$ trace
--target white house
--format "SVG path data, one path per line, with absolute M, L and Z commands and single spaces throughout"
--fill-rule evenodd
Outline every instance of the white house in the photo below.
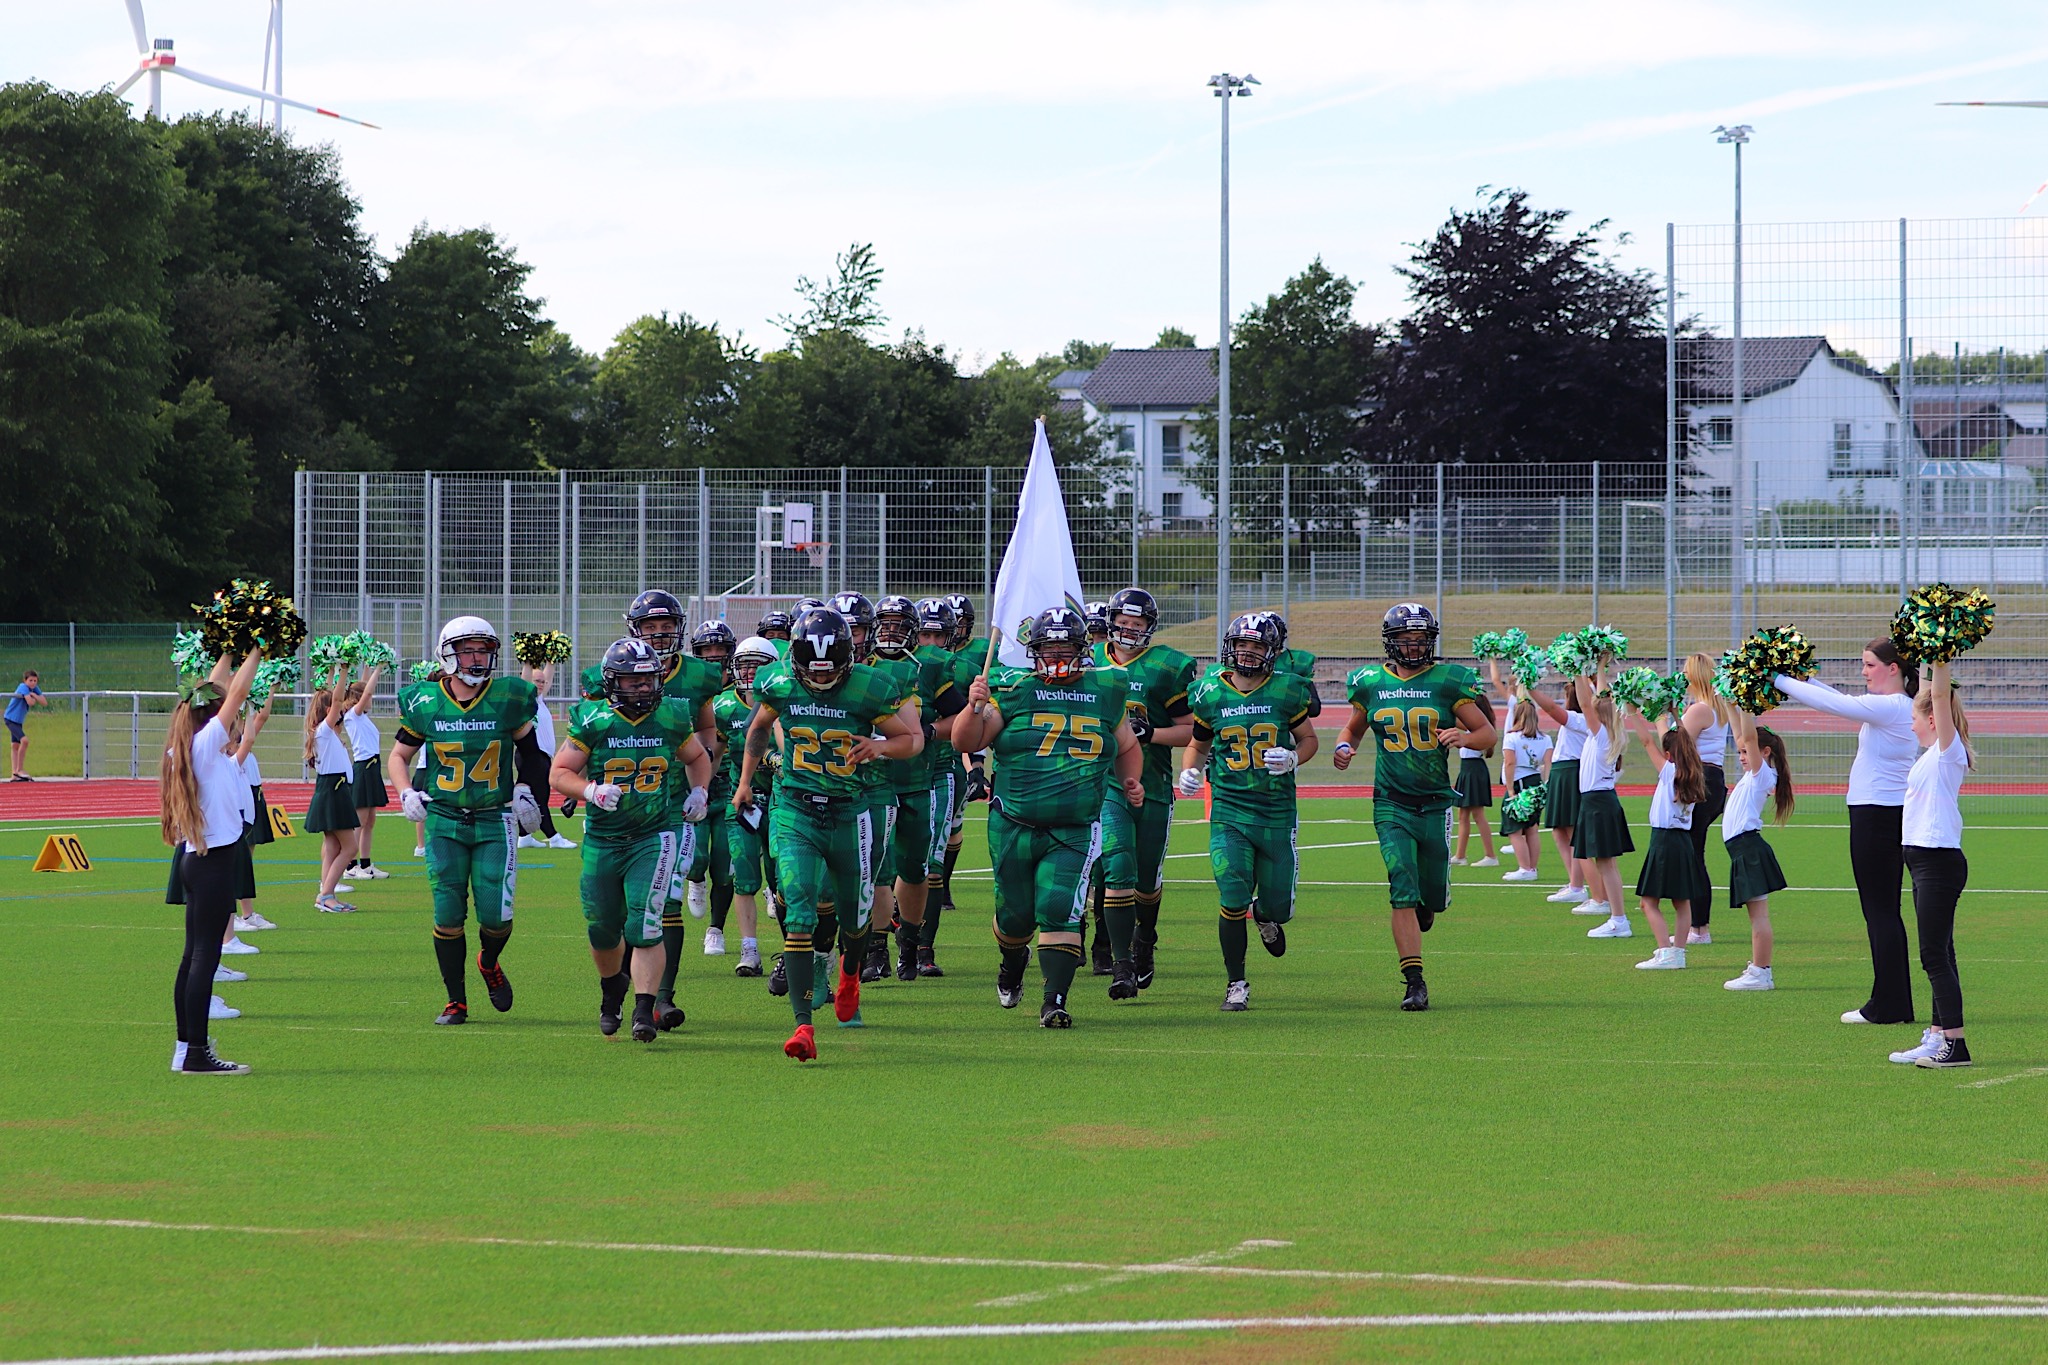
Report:
M 1143 512 L 1163 524 L 1210 515 L 1211 505 L 1198 486 L 1183 477 L 1184 461 L 1193 459 L 1193 429 L 1204 408 L 1215 403 L 1218 389 L 1213 348 L 1164 348 L 1160 349 L 1115 349 L 1093 370 L 1067 370 L 1054 378 L 1053 386 L 1063 401 L 1077 404 L 1091 423 L 1101 421 L 1113 429 L 1116 449 L 1133 457 Z

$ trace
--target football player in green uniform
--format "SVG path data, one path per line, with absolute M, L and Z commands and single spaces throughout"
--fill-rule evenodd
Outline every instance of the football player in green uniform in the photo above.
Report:
M 1091 601 L 1084 607 L 1084 616 L 1087 628 L 1087 637 L 1092 650 L 1095 645 L 1107 643 L 1109 632 L 1109 604 L 1105 601 Z
M 1400 602 L 1384 614 L 1382 631 L 1386 663 L 1362 665 L 1345 679 L 1352 710 L 1333 752 L 1333 767 L 1345 770 L 1368 728 L 1377 740 L 1373 786 L 1373 821 L 1390 884 L 1391 927 L 1406 987 L 1402 1010 L 1427 1010 L 1429 999 L 1421 965 L 1420 936 L 1449 905 L 1449 848 L 1446 816 L 1454 795 L 1448 753 L 1457 746 L 1488 750 L 1498 738 L 1481 683 L 1473 670 L 1436 659 L 1440 625 L 1426 605 Z
M 1261 614 L 1270 618 L 1278 628 L 1281 650 L 1272 663 L 1272 672 L 1279 674 L 1292 674 L 1311 681 L 1311 695 L 1314 695 L 1313 679 L 1317 658 L 1314 654 L 1288 646 L 1289 626 L 1281 613 L 1268 611 Z M 1319 696 L 1315 698 L 1313 715 L 1320 715 L 1321 705 Z
M 998 760 L 988 824 L 995 888 L 994 932 L 1002 956 L 996 984 L 999 1002 L 1006 1010 L 1020 1004 L 1032 930 L 1036 926 L 1044 992 L 1039 1023 L 1045 1028 L 1071 1028 L 1068 994 L 1083 957 L 1081 935 L 1088 904 L 1091 866 L 1102 850 L 1104 793 L 1113 769 L 1128 804 L 1141 808 L 1146 799 L 1141 750 L 1126 719 L 1127 679 L 1119 668 L 1087 668 L 1085 622 L 1079 613 L 1065 606 L 1046 609 L 1033 620 L 1026 646 L 1031 669 L 1002 668 L 969 684 L 969 709 L 955 719 L 955 743 L 965 747 L 991 746 Z
M 1109 789 L 1103 813 L 1104 918 L 1112 953 L 1111 999 L 1130 999 L 1152 984 L 1163 886 L 1163 864 L 1172 822 L 1174 750 L 1188 743 L 1194 734 L 1186 695 L 1198 672 L 1194 659 L 1180 651 L 1151 642 L 1161 616 L 1154 596 L 1136 587 L 1119 590 L 1109 601 L 1108 641 L 1095 647 L 1095 664 L 1123 669 L 1129 679 L 1128 722 L 1143 754 L 1144 802 L 1129 802 L 1118 788 Z
M 687 872 L 687 903 L 691 916 L 701 918 L 709 911 L 711 921 L 704 934 L 703 954 L 717 956 L 725 953 L 724 930 L 733 895 L 724 815 L 731 796 L 721 753 L 714 773 L 710 812 L 699 826 L 694 860 Z M 695 659 L 716 663 L 721 671 L 721 691 L 713 697 L 712 706 L 731 680 L 731 658 L 738 638 L 723 620 L 705 620 L 690 636 L 690 652 Z M 719 744 L 726 743 L 722 725 L 718 732 Z
M 896 915 L 889 855 L 897 809 L 891 776 L 887 764 L 871 764 L 859 770 L 864 798 L 876 836 L 869 850 L 872 893 L 870 916 L 872 931 L 866 939 L 867 955 L 860 968 L 861 982 L 876 982 L 888 974 L 888 943 Z M 886 659 L 877 654 L 874 647 L 876 616 L 874 602 L 856 590 L 837 593 L 826 604 L 844 618 L 852 635 L 855 662 L 887 675 L 901 698 L 914 698 L 916 666 L 907 659 Z M 830 915 L 837 907 L 829 893 L 820 902 L 821 917 Z
M 940 916 L 950 905 L 949 877 L 960 848 L 955 817 L 961 806 L 965 776 L 951 740 L 951 720 L 936 724 L 930 741 L 932 782 L 928 804 L 930 823 L 927 839 L 927 881 L 923 916 L 915 945 L 915 969 L 918 976 L 937 977 L 945 975 L 935 958 L 934 944 Z M 952 701 L 964 706 L 966 690 L 974 675 L 968 655 L 953 653 L 958 627 L 956 615 L 943 598 L 923 598 L 916 606 L 919 656 L 933 656 L 945 662 Z
M 568 736 L 553 760 L 550 779 L 553 790 L 588 803 L 580 887 L 589 943 L 600 981 L 599 1029 L 606 1037 L 617 1033 L 627 989 L 634 993 L 631 1035 L 636 1042 L 652 1042 L 657 1032 L 656 991 L 664 970 L 662 917 L 679 851 L 673 821 L 700 822 L 708 811 L 712 761 L 695 736 L 695 716 L 682 704 L 662 696 L 663 662 L 645 642 L 629 638 L 613 642 L 602 659 L 607 701 L 581 703 L 571 715 Z M 673 767 L 684 767 L 687 792 L 680 812 L 670 812 Z M 680 1024 L 682 1011 L 672 1008 L 664 1029 Z
M 466 920 L 473 900 L 482 940 L 477 965 L 495 1009 L 510 1010 L 514 991 L 498 961 L 513 928 L 517 833 L 538 830 L 541 810 L 533 792 L 547 790 L 547 758 L 535 739 L 536 689 L 523 679 L 494 676 L 501 642 L 489 622 L 474 616 L 459 616 L 446 623 L 439 634 L 440 680 L 407 691 L 387 765 L 389 784 L 407 818 L 421 824 L 434 917 L 434 944 L 448 1000 L 436 1023 L 466 1023 Z M 425 790 L 413 787 L 413 760 L 424 749 L 426 758 L 419 774 Z
M 700 745 L 717 759 L 719 738 L 710 703 L 725 685 L 723 664 L 693 657 L 683 650 L 687 622 L 680 599 L 665 590 L 650 589 L 637 594 L 624 613 L 629 637 L 647 644 L 663 662 L 662 692 L 695 718 L 695 729 Z M 695 864 L 699 837 L 698 826 L 679 817 L 687 791 L 678 787 L 684 775 L 680 765 L 672 765 L 669 808 L 678 845 L 678 858 L 669 887 L 669 903 L 663 913 L 664 970 L 659 995 L 663 1001 L 672 1000 L 686 935 L 684 914 L 686 871 Z M 657 1005 L 656 1019 L 663 1028 L 673 1028 L 682 1018 L 671 1006 Z
M 1205 767 L 1213 790 L 1210 830 L 1210 858 L 1221 904 L 1219 930 L 1227 984 L 1222 1010 L 1233 1013 L 1247 1008 L 1249 990 L 1245 967 L 1248 917 L 1256 920 L 1263 945 L 1275 958 L 1284 954 L 1298 875 L 1295 768 L 1312 757 L 1319 746 L 1311 711 L 1312 686 L 1305 677 L 1273 671 L 1282 636 L 1271 612 L 1237 616 L 1224 634 L 1224 663 L 1204 673 L 1188 694 L 1194 731 L 1177 787 L 1183 797 L 1199 793 Z
M 907 983 L 918 978 L 918 949 L 928 903 L 928 878 L 934 840 L 933 778 L 935 761 L 952 753 L 949 742 L 952 719 L 965 705 L 964 689 L 954 686 L 957 657 L 948 650 L 919 644 L 921 617 L 918 607 L 903 595 L 887 595 L 876 603 L 874 642 L 877 664 L 894 667 L 909 678 L 906 693 L 918 703 L 925 747 L 917 757 L 887 764 L 894 807 L 885 867 L 898 916 L 896 978 Z M 881 922 L 878 894 L 877 923 Z
M 739 643 L 732 657 L 732 685 L 714 701 L 714 715 L 726 743 L 721 768 L 728 817 L 724 823 L 733 896 L 732 903 L 742 938 L 740 961 L 734 969 L 738 977 L 759 977 L 763 972 L 758 940 L 759 896 L 777 880 L 773 863 L 766 855 L 766 821 L 771 795 L 771 772 L 764 766 L 755 773 L 754 804 L 742 809 L 731 806 L 731 796 L 737 784 L 741 755 L 754 708 L 754 684 L 759 671 L 780 659 L 769 639 L 752 635 Z
M 816 608 L 797 616 L 788 659 L 756 674 L 755 703 L 733 801 L 735 812 L 753 803 L 755 775 L 781 727 L 781 769 L 770 814 L 770 842 L 779 869 L 784 901 L 785 967 L 796 1028 L 783 1047 L 786 1055 L 804 1062 L 818 1056 L 813 1024 L 813 942 L 831 942 L 830 930 L 820 925 L 820 894 L 829 884 L 844 952 L 833 1003 L 840 1024 L 853 1024 L 860 1010 L 860 972 L 871 920 L 875 827 L 861 767 L 879 760 L 914 758 L 924 743 L 915 707 L 887 674 L 854 662 L 853 634 L 840 613 Z
M 771 609 L 763 613 L 756 627 L 755 636 L 772 642 L 779 641 L 785 644 L 789 641 L 793 620 L 791 613 L 780 609 Z

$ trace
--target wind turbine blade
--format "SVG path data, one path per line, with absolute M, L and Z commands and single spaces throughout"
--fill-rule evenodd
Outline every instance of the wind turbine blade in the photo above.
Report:
M 139 69 L 113 89 L 112 94 L 117 97 L 123 95 L 139 81 L 146 73 L 146 69 Z
M 125 0 L 137 48 L 139 54 L 147 56 L 151 50 L 140 0 Z
M 373 123 L 349 117 L 315 105 L 284 98 L 274 93 L 259 90 L 203 74 L 183 65 L 164 68 L 168 73 L 180 76 L 217 89 L 261 100 L 277 103 L 368 128 L 379 128 Z
M 2044 182 L 2034 192 L 2021 207 L 2020 214 L 2025 215 L 2035 202 L 2041 197 L 2044 192 L 2048 192 L 2048 182 Z
M 2009 107 L 2048 108 L 2048 99 L 2037 101 L 1959 101 L 1939 102 L 1943 107 Z

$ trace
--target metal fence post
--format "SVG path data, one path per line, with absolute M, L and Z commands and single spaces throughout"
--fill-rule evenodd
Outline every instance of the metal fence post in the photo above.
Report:
M 887 493 L 879 490 L 876 494 L 877 523 L 877 598 L 887 594 Z
M 1565 595 L 1567 578 L 1567 536 L 1568 530 L 1566 498 L 1563 494 L 1558 499 L 1558 592 L 1560 596 Z
M 130 733 L 129 778 L 139 777 L 139 729 L 139 693 L 131 693 L 131 722 Z
M 1911 510 L 1917 443 L 1912 414 L 1912 339 L 1909 333 L 1907 220 L 1901 217 L 1898 228 L 1898 286 L 1899 362 L 1898 401 L 1901 439 L 1896 483 L 1899 490 L 1899 593 L 1902 600 L 1909 594 L 1912 576 L 1909 561 L 1907 525 Z
M 512 631 L 513 591 L 512 545 L 513 541 L 513 482 L 508 478 L 502 481 L 502 562 L 503 584 L 503 616 L 498 627 L 508 640 Z
M 569 600 L 568 591 L 568 539 L 567 528 L 568 506 L 568 476 L 566 470 L 558 470 L 557 491 L 557 561 L 558 628 L 566 631 L 568 626 Z
M 1676 332 L 1675 225 L 1666 223 L 1666 420 L 1665 552 L 1663 558 L 1665 574 L 1666 671 L 1676 671 L 1676 591 L 1677 569 L 1676 538 L 1676 506 L 1678 418 Z
M 357 571 L 356 577 L 357 603 L 356 609 L 357 629 L 366 631 L 370 629 L 368 594 L 368 514 L 367 501 L 369 475 L 365 472 L 358 474 L 357 484 L 358 500 Z
M 1439 461 L 1435 467 L 1435 549 L 1434 562 L 1436 615 L 1440 623 L 1443 617 L 1444 573 L 1443 554 L 1445 499 L 1444 488 L 1444 465 Z
M 76 621 L 67 622 L 69 666 L 69 691 L 78 691 L 77 666 Z
M 1286 615 L 1291 606 L 1291 499 L 1290 466 L 1283 464 L 1281 468 L 1281 516 L 1280 520 L 1282 585 L 1282 615 Z
M 1591 509 L 1592 530 L 1591 537 L 1591 618 L 1594 625 L 1599 623 L 1600 556 L 1601 466 L 1598 460 L 1592 462 Z
M 710 538 L 711 532 L 710 499 L 707 470 L 700 466 L 698 471 L 698 576 L 700 607 L 700 619 L 709 619 L 710 555 Z
M 634 591 L 635 595 L 648 588 L 647 565 L 647 485 L 643 483 L 636 486 L 636 577 Z
M 994 561 L 993 556 L 993 510 L 994 488 L 993 468 L 984 465 L 984 613 L 992 610 Z
M 1144 508 L 1142 493 L 1143 457 L 1140 452 L 1136 457 L 1132 469 L 1130 543 L 1130 568 L 1129 583 L 1134 586 L 1140 582 L 1140 539 Z
M 425 492 L 427 508 L 428 576 L 429 602 L 426 630 L 429 646 L 438 641 L 438 628 L 441 616 L 441 480 L 429 472 L 425 477 Z M 433 653 L 431 647 L 428 651 L 430 658 Z
M 569 617 L 568 628 L 572 644 L 572 671 L 582 656 L 580 649 L 580 623 L 582 612 L 581 589 L 581 490 L 583 485 L 580 481 L 570 485 Z
M 848 467 L 842 464 L 839 468 L 839 551 L 835 575 L 840 591 L 845 591 L 848 584 L 847 571 L 850 559 L 850 526 L 848 488 Z
M 89 779 L 93 777 L 93 732 L 91 706 L 92 696 L 88 693 L 80 699 L 81 707 L 82 753 L 82 778 Z

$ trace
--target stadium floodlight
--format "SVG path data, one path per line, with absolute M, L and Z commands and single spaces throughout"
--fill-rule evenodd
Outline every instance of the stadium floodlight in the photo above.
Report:
M 281 3 L 272 3 L 271 27 L 266 38 L 266 85 L 270 78 L 272 45 L 275 41 L 277 91 L 256 89 L 208 75 L 177 63 L 173 39 L 149 37 L 140 0 L 125 0 L 139 56 L 138 69 L 112 91 L 117 96 L 123 95 L 145 76 L 149 79 L 149 109 L 152 116 L 162 118 L 162 77 L 166 73 L 224 91 L 267 102 L 278 108 L 277 128 L 282 128 L 282 108 L 286 106 L 374 129 L 377 125 L 311 104 L 282 97 Z
M 1206 84 L 1221 102 L 1220 285 L 1219 292 L 1217 485 L 1215 505 L 1218 553 L 1215 642 L 1218 659 L 1223 657 L 1223 638 L 1230 616 L 1231 591 L 1230 380 L 1230 207 L 1229 116 L 1232 98 L 1250 97 L 1259 80 L 1250 74 L 1239 76 L 1223 72 L 1209 78 Z
M 1745 554 L 1744 464 L 1745 454 L 1743 413 L 1744 393 L 1742 150 L 1754 131 L 1750 125 L 1721 125 L 1716 127 L 1717 143 L 1734 147 L 1734 205 L 1731 360 L 1731 463 L 1730 502 L 1732 523 L 1731 562 L 1730 648 L 1739 647 L 1746 632 L 1744 604 Z

